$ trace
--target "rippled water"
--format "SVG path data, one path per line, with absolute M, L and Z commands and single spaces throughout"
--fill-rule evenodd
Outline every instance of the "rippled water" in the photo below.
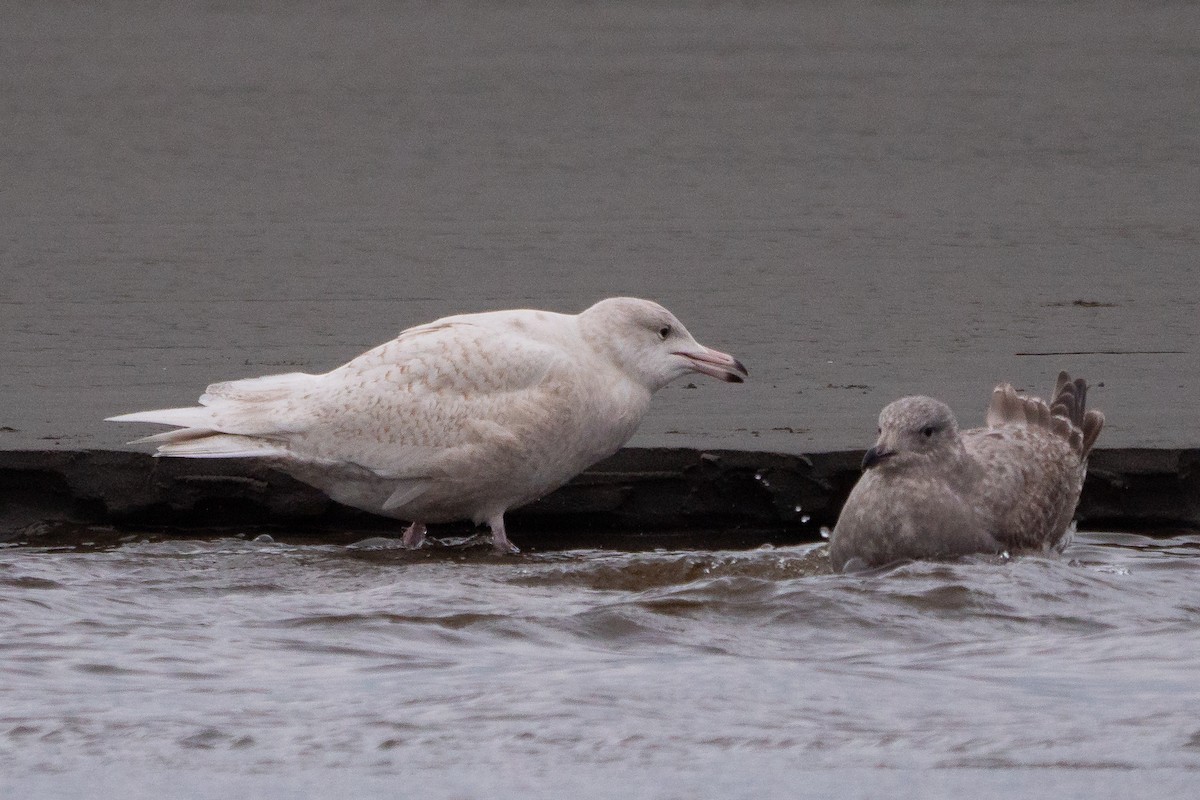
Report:
M 1200 780 L 1200 534 L 1160 538 L 1082 533 L 1062 557 L 911 564 L 863 576 L 829 575 L 822 545 L 721 552 L 570 551 L 500 559 L 483 546 L 438 547 L 411 554 L 380 538 L 345 547 L 223 540 L 137 541 L 100 549 L 0 549 L 0 771 L 16 789 L 79 796 L 123 796 L 152 786 L 203 797 L 253 785 L 258 796 L 319 796 L 330 786 L 369 793 L 404 784 L 430 796 L 583 794 L 667 797 L 781 795 L 801 785 L 851 795 L 922 796 L 984 786 L 1000 793 L 1039 787 L 1078 797 L 1153 786 L 1191 786 Z

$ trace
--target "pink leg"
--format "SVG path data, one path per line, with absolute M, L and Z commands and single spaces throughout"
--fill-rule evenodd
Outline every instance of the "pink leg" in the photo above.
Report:
M 491 529 L 493 541 L 493 547 L 496 553 L 501 555 L 516 554 L 520 552 L 519 548 L 514 545 L 507 537 L 505 530 L 503 518 L 503 513 L 497 515 L 488 521 L 489 528 Z
M 425 539 L 426 527 L 424 523 L 414 521 L 404 532 L 402 542 L 405 547 L 415 549 L 420 547 Z

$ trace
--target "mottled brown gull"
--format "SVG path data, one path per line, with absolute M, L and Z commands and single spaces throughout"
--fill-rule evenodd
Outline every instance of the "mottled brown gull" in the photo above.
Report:
M 686 373 L 701 373 L 729 382 L 741 382 L 747 371 L 735 357 L 700 345 L 668 310 L 650 300 L 610 297 L 574 316 L 537 310 L 511 310 L 453 316 L 411 329 L 326 374 L 293 373 L 210 384 L 197 407 L 155 410 L 112 417 L 110 421 L 162 423 L 178 429 L 135 440 L 158 444 L 157 456 L 263 458 L 343 504 L 411 522 L 403 537 L 407 546 L 422 543 L 427 524 L 465 519 L 489 525 L 497 551 L 518 552 L 505 535 L 504 511 L 539 498 L 618 449 L 633 435 L 657 390 Z
M 1101 412 L 1085 409 L 1087 383 L 1061 372 L 1050 407 L 1040 398 L 1019 396 L 1008 383 L 996 386 L 987 412 L 986 427 L 959 432 L 952 410 L 936 399 L 919 396 L 902 398 L 884 408 L 879 419 L 879 438 L 863 459 L 863 474 L 846 501 L 832 535 L 829 552 L 834 569 L 841 571 L 877 566 L 904 560 L 1023 550 L 1054 550 L 1064 546 L 1082 488 L 1088 455 L 1105 421 Z

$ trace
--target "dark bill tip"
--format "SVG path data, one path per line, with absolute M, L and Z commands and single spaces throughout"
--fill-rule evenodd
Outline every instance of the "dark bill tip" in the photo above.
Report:
M 890 457 L 894 455 L 893 451 L 882 450 L 877 447 L 872 447 L 865 453 L 861 467 L 864 471 L 875 466 Z
M 728 354 L 708 348 L 701 347 L 699 351 L 694 352 L 684 351 L 673 351 L 672 354 L 683 358 L 690 362 L 692 370 L 730 383 L 742 383 L 748 373 L 742 362 Z

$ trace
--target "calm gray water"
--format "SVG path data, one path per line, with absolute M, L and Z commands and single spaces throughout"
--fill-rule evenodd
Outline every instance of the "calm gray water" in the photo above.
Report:
M 406 327 L 454 312 L 533 306 L 573 312 L 614 293 L 654 297 L 675 311 L 700 341 L 738 355 L 752 371 L 745 387 L 681 381 L 659 396 L 635 444 L 806 452 L 870 446 L 878 410 L 901 394 L 937 393 L 970 425 L 979 422 L 995 382 L 1047 392 L 1060 368 L 1100 385 L 1090 398 L 1109 415 L 1101 446 L 1200 446 L 1200 357 L 1200 113 L 1199 5 L 1187 2 L 870 2 L 603 2 L 287 3 L 207 1 L 191 3 L 7 3 L 0 18 L 0 448 L 120 447 L 129 432 L 100 420 L 120 412 L 191 404 L 209 382 L 292 370 L 327 371 Z
M 220 541 L 139 541 L 96 551 L 0 549 L 0 773 L 17 788 L 96 797 L 168 787 L 172 796 L 218 796 L 233 786 L 281 797 L 322 796 L 322 787 L 367 792 L 406 786 L 403 796 L 561 796 L 567 791 L 590 797 L 790 796 L 797 787 L 822 787 L 845 796 L 938 796 L 974 786 L 987 797 L 1056 787 L 1057 796 L 1086 798 L 1200 784 L 1200 536 L 1147 537 L 1082 533 L 1062 557 L 913 564 L 861 577 L 829 575 L 822 545 L 734 552 L 652 552 L 570 551 L 503 559 L 488 555 L 487 545 L 408 552 L 378 538 L 347 547 Z

